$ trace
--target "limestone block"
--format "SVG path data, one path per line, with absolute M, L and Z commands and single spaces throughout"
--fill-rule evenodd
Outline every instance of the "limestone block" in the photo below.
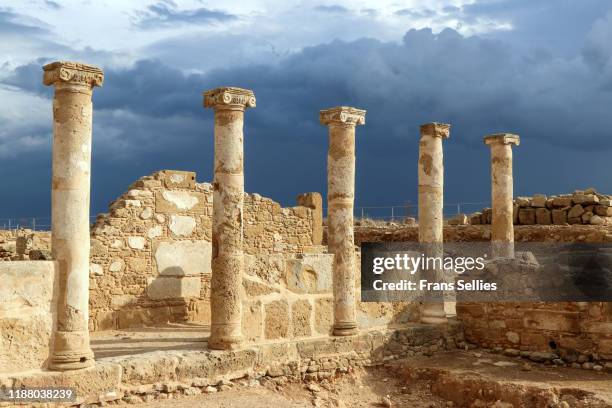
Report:
M 156 238 L 163 235 L 163 227 L 160 225 L 156 225 L 156 226 L 149 229 L 147 233 L 147 237 L 150 239 Z
M 574 194 L 572 197 L 573 202 L 576 204 L 587 205 L 591 205 L 596 204 L 599 202 L 599 198 L 594 194 Z
M 315 317 L 314 326 L 316 331 L 320 334 L 330 335 L 333 324 L 333 298 L 321 298 L 315 300 Z
M 245 340 L 251 342 L 261 340 L 263 335 L 263 309 L 261 301 L 253 301 L 251 302 L 247 302 L 243 305 L 242 326 L 242 332 Z
M 585 212 L 585 211 L 582 205 L 578 204 L 576 204 L 569 210 L 568 214 L 568 218 L 578 218 L 582 216 Z
M 291 307 L 292 313 L 292 317 L 293 337 L 303 337 L 311 335 L 311 329 L 312 307 L 310 301 L 306 299 L 301 300 L 294 301 Z
M 598 352 L 603 358 L 612 360 L 612 339 L 600 339 L 598 342 Z
M 119 239 L 115 239 L 111 242 L 110 246 L 111 248 L 116 249 L 122 248 L 124 247 L 124 243 L 123 240 Z
M 529 207 L 531 200 L 529 197 L 517 197 L 515 200 L 515 202 L 520 208 Z
M 283 276 L 285 276 L 286 270 L 286 258 L 281 254 L 259 255 L 251 255 L 245 254 L 244 259 L 244 269 L 247 274 L 252 276 L 256 276 L 267 283 L 276 284 L 280 283 Z
M 273 301 L 265 305 L 265 320 L 264 333 L 266 339 L 271 339 L 286 338 L 289 333 L 289 308 L 286 300 L 279 300 L 277 301 Z
M 536 223 L 542 225 L 547 225 L 551 224 L 552 220 L 551 219 L 551 213 L 548 209 L 544 208 L 536 208 Z
M 147 296 L 153 300 L 179 298 L 199 297 L 201 286 L 201 279 L 198 277 L 186 277 L 164 276 L 160 276 L 156 277 L 151 277 L 147 278 Z
M 553 202 L 552 201 L 553 207 L 560 208 L 571 207 L 572 205 L 572 198 L 570 197 L 554 197 Z
M 601 205 L 595 205 L 594 210 L 595 214 L 601 216 L 608 217 L 612 216 L 612 207 Z
M 594 215 L 590 218 L 589 223 L 589 224 L 594 225 L 602 225 L 605 223 L 605 219 L 597 215 Z
M 158 173 L 158 177 L 166 188 L 194 189 L 195 189 L 196 179 L 196 173 L 188 171 L 168 170 L 163 170 Z
M 582 213 L 581 219 L 583 224 L 589 224 L 592 217 L 593 217 L 593 213 L 589 211 L 588 211 L 583 214 Z
M 254 297 L 258 296 L 267 295 L 274 293 L 279 293 L 280 289 L 262 282 L 259 282 L 244 275 L 242 283 L 245 290 L 246 295 L 250 297 Z
M 579 312 L 576 312 L 542 310 L 525 310 L 523 317 L 523 324 L 525 328 L 541 330 L 558 331 L 576 333 L 580 332 Z
M 536 223 L 536 216 L 535 209 L 529 208 L 521 208 L 519 211 L 519 223 L 523 225 L 532 225 Z
M 448 225 L 464 225 L 468 224 L 468 217 L 464 214 L 458 214 L 452 218 L 448 221 Z
M 151 207 L 146 207 L 140 214 L 140 218 L 144 220 L 150 219 L 152 217 L 153 213 L 153 211 Z
M 144 237 L 136 236 L 132 236 L 128 237 L 128 245 L 130 248 L 140 250 L 144 249 L 146 243 L 146 239 Z
M 95 331 L 112 330 L 117 329 L 117 315 L 115 311 L 109 310 L 99 310 L 94 312 L 90 318 L 93 325 L 93 330 Z
M 147 258 L 132 257 L 128 257 L 127 260 L 128 267 L 130 271 L 138 273 L 143 273 L 147 271 L 148 269 L 148 265 Z
M 52 261 L 21 261 L 17 262 L 0 262 L 0 373 L 7 373 L 14 374 L 20 371 L 45 368 L 46 362 L 50 355 L 49 345 L 55 321 L 55 311 L 56 303 L 52 300 L 57 297 L 56 272 L 56 263 Z
M 196 222 L 194 218 L 190 216 L 185 216 L 172 214 L 170 217 L 169 228 L 175 236 L 190 236 L 193 232 L 196 226 Z
M 165 216 L 162 214 L 155 214 L 155 219 L 158 223 L 162 224 L 165 223 Z
M 115 273 L 123 271 L 125 265 L 123 260 L 121 259 L 115 259 L 109 266 L 109 271 Z
M 206 274 L 211 274 L 211 243 L 206 241 L 177 241 L 173 242 L 158 242 L 154 251 L 157 270 L 160 275 L 186 276 Z
M 532 198 L 530 203 L 531 207 L 540 208 L 545 208 L 547 199 L 546 195 L 539 194 L 535 194 Z
M 90 275 L 96 276 L 100 276 L 103 275 L 103 267 L 100 265 L 95 263 L 91 263 L 90 266 Z
M 127 196 L 134 199 L 141 199 L 152 198 L 153 194 L 151 191 L 147 190 L 134 189 L 130 189 L 127 193 Z
M 303 254 L 295 259 L 287 259 L 287 275 L 286 275 L 287 289 L 295 293 L 330 293 L 332 290 L 332 276 L 333 254 Z
M 568 221 L 567 215 L 567 211 L 564 209 L 553 209 L 552 212 L 552 220 L 553 224 L 558 225 L 563 225 L 567 223 Z
M 123 294 L 119 295 L 112 295 L 111 300 L 111 306 L 115 309 L 119 309 L 129 305 L 134 304 L 136 303 L 137 297 L 133 295 L 128 295 Z
M 173 190 L 155 191 L 156 207 L 156 211 L 162 213 L 190 213 L 205 214 L 206 206 L 204 197 L 204 193 L 187 191 Z

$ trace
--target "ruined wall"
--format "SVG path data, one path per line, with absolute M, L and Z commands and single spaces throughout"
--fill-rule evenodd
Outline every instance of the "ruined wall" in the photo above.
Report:
M 243 305 L 243 334 L 248 342 L 271 341 L 331 335 L 333 320 L 333 289 L 332 269 L 333 255 L 325 252 L 319 253 L 262 255 L 247 255 L 243 280 L 245 295 Z M 419 321 L 419 305 L 404 303 L 363 303 L 357 301 L 357 321 L 361 329 L 380 328 L 390 325 Z M 358 293 L 360 288 L 360 276 L 359 268 L 356 272 L 356 286 Z M 358 252 L 355 265 L 360 265 Z
M 22 261 L 18 262 L 0 262 L 0 373 L 11 373 L 28 370 L 45 368 L 50 354 L 51 335 L 55 325 L 55 310 L 58 287 L 56 282 L 55 263 L 48 261 Z
M 583 190 L 577 190 L 573 193 L 549 196 L 541 194 L 536 194 L 532 197 L 517 197 L 513 202 L 513 222 L 517 225 L 552 225 L 582 224 L 599 225 L 612 225 L 612 196 L 598 193 L 594 188 Z M 469 224 L 491 224 L 491 208 L 486 208 L 479 212 L 473 214 L 468 218 Z
M 99 215 L 91 232 L 92 242 L 90 280 L 90 330 L 103 330 L 169 322 L 196 321 L 206 323 L 210 321 L 210 296 L 212 212 L 212 186 L 208 183 L 196 183 L 196 173 L 164 170 L 142 178 L 131 185 L 128 191 L 111 204 L 109 213 Z M 244 220 L 245 249 L 247 254 L 297 253 L 307 251 L 312 245 L 312 209 L 304 207 L 282 208 L 278 203 L 255 194 L 246 194 Z
M 531 303 L 458 303 L 457 308 L 458 317 L 464 322 L 466 340 L 484 347 L 496 347 L 509 348 L 524 351 L 544 351 L 557 354 L 568 363 L 585 363 L 602 360 L 612 360 L 612 303 L 594 302 L 587 303 L 565 302 L 549 302 Z
M 49 231 L 33 231 L 29 229 L 18 229 L 16 230 L 0 230 L 0 261 L 21 260 L 33 258 L 34 260 L 45 259 L 50 259 L 50 249 L 51 235 Z M 31 256 L 29 252 L 34 252 Z
M 457 318 L 464 324 L 466 340 L 484 347 L 498 347 L 520 351 L 538 351 L 550 356 L 558 355 L 569 363 L 591 364 L 592 361 L 612 359 L 612 304 L 599 302 L 585 303 L 568 302 L 514 303 L 464 303 L 456 304 Z M 520 242 L 612 242 L 612 225 L 589 225 L 515 225 L 515 241 Z M 418 241 L 418 227 L 398 226 L 394 228 L 355 227 L 356 242 Z M 449 225 L 444 228 L 444 242 L 485 242 L 490 240 L 490 225 Z

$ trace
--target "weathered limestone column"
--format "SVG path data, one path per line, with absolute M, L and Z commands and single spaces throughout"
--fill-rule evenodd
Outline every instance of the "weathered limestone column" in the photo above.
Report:
M 518 135 L 506 133 L 495 134 L 484 137 L 484 143 L 490 146 L 491 150 L 492 207 L 491 240 L 493 257 L 514 257 L 513 200 L 513 184 L 512 145 L 519 145 L 520 139 Z
M 442 140 L 449 137 L 450 125 L 438 123 L 429 123 L 421 126 L 420 133 L 418 171 L 418 205 L 419 241 L 423 248 L 426 256 L 433 257 L 443 256 L 443 195 L 444 173 Z M 427 302 L 422 304 L 421 313 L 421 319 L 422 323 L 442 324 L 447 322 L 442 293 L 439 302 Z M 430 276 L 437 278 L 443 277 L 443 271 L 428 271 Z
M 224 87 L 204 92 L 204 106 L 215 110 L 214 140 L 215 158 L 214 163 L 212 253 L 211 302 L 211 333 L 207 346 L 212 349 L 237 349 L 242 341 L 241 327 L 242 301 L 242 275 L 244 267 L 243 244 L 243 214 L 244 192 L 243 153 L 243 128 L 244 112 L 247 107 L 255 107 L 256 101 L 252 91 L 240 88 Z
M 52 205 L 52 253 L 59 266 L 59 294 L 57 322 L 57 330 L 54 336 L 54 348 L 50 363 L 50 370 L 69 370 L 83 368 L 94 365 L 93 354 L 90 347 L 88 325 L 90 232 L 89 228 L 91 151 L 92 137 L 92 92 L 94 87 L 103 85 L 103 71 L 97 67 L 73 62 L 55 62 L 44 66 L 44 85 L 55 85 L 53 106 Z
M 356 279 L 353 217 L 355 174 L 355 126 L 364 124 L 366 111 L 350 107 L 336 107 L 320 111 L 320 122 L 329 127 L 328 172 L 328 211 L 327 215 L 328 225 L 328 245 L 330 252 L 334 254 L 333 269 L 334 317 L 333 334 L 337 336 L 347 336 L 357 333 L 355 279 Z

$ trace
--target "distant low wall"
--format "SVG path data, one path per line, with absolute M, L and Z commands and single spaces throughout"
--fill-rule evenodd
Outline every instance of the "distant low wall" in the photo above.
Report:
M 45 368 L 50 355 L 52 335 L 55 323 L 57 291 L 55 262 L 49 261 L 6 261 L 0 263 L 0 373 L 11 373 L 35 369 Z

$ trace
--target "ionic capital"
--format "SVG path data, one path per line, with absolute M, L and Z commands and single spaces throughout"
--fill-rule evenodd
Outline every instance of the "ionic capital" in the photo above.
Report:
M 366 111 L 352 107 L 340 106 L 320 111 L 320 123 L 324 125 L 337 124 L 348 126 L 365 125 L 365 117 Z
M 247 108 L 254 108 L 256 105 L 256 100 L 253 91 L 245 89 L 233 87 L 220 87 L 215 89 L 203 92 L 204 99 L 203 103 L 205 108 L 242 110 L 243 111 Z
M 43 81 L 44 85 L 55 85 L 59 83 L 63 83 L 79 85 L 86 85 L 92 88 L 96 86 L 102 86 L 104 78 L 104 72 L 99 68 L 94 66 L 76 62 L 64 61 L 58 61 L 48 64 L 43 67 L 44 72 Z
M 500 133 L 496 134 L 489 135 L 484 137 L 484 143 L 488 145 L 500 144 L 509 145 L 519 145 L 520 139 L 518 135 L 509 133 Z
M 420 126 L 420 130 L 421 136 L 427 136 L 438 137 L 444 139 L 448 138 L 450 133 L 450 124 L 439 123 L 435 122 L 430 122 L 432 123 L 427 123 Z

